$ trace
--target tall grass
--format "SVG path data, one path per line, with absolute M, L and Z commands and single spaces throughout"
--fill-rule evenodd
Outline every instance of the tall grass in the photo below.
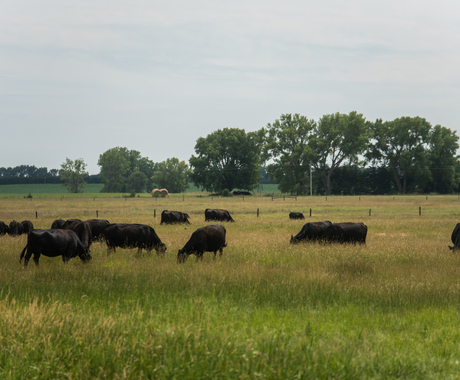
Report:
M 41 257 L 39 270 L 32 265 L 25 271 L 18 262 L 19 253 L 26 243 L 26 237 L 1 236 L 0 257 L 3 264 L 0 269 L 0 378 L 271 378 L 457 378 L 460 359 L 458 344 L 460 313 L 460 257 L 449 252 L 450 235 L 457 221 L 459 201 L 456 197 L 370 197 L 321 197 L 275 200 L 260 197 L 227 199 L 191 197 L 163 199 L 32 199 L 3 199 L 0 205 L 0 220 L 25 219 L 38 213 L 34 223 L 37 228 L 48 228 L 56 217 L 93 218 L 96 206 L 100 216 L 114 222 L 138 222 L 152 225 L 169 250 L 165 258 L 122 248 L 108 257 L 105 243 L 95 243 L 92 247 L 93 261 L 85 266 L 77 258 L 64 265 L 60 259 Z M 195 229 L 204 225 L 204 211 L 206 207 L 226 208 L 237 222 L 225 223 L 228 246 L 215 262 L 209 252 L 200 263 L 192 257 L 183 265 L 176 264 L 176 255 Z M 369 226 L 367 245 L 324 245 L 313 243 L 290 245 L 289 238 L 309 220 L 362 221 Z M 159 226 L 159 214 L 162 209 L 178 210 L 190 213 L 192 225 Z M 289 221 L 288 211 L 308 211 L 311 207 L 313 216 L 305 221 Z

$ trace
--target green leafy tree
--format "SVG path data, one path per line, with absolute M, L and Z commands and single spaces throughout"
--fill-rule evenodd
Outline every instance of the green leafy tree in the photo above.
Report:
M 451 193 L 457 190 L 458 186 L 456 179 L 455 166 L 458 159 L 456 153 L 459 147 L 458 142 L 459 137 L 456 134 L 456 132 L 436 124 L 431 131 L 428 146 L 430 160 L 430 164 L 429 168 L 432 176 L 432 180 L 425 191 L 428 192 L 436 192 L 442 194 Z
M 298 195 L 307 194 L 309 190 L 309 173 L 310 165 L 309 148 L 308 143 L 313 131 L 316 126 L 316 122 L 298 114 L 285 114 L 271 124 L 267 124 L 266 131 L 267 136 L 264 148 L 265 158 L 273 162 L 267 166 L 267 173 L 279 184 L 278 187 L 282 192 L 287 192 Z
M 218 130 L 210 134 L 205 138 L 200 137 L 197 141 L 195 148 L 196 156 L 193 154 L 189 161 L 192 171 L 191 177 L 195 184 L 209 191 L 221 192 L 225 189 L 231 190 L 235 189 L 242 189 L 250 191 L 256 187 L 260 178 L 260 163 L 261 137 L 259 132 L 246 133 L 243 129 L 231 128 L 225 128 L 222 130 Z
M 136 169 L 135 171 L 130 174 L 126 180 L 126 190 L 129 191 L 133 191 L 137 193 L 145 192 L 147 186 L 149 182 L 149 180 L 147 176 L 142 172 Z
M 189 182 L 189 178 L 191 173 L 189 167 L 185 162 L 173 157 L 174 158 L 169 158 L 165 161 L 155 164 L 154 173 L 152 179 L 153 183 L 160 188 L 166 188 L 171 193 L 178 193 L 183 192 L 190 187 Z
M 117 148 L 111 148 L 99 156 L 98 164 L 101 168 L 101 175 L 104 185 L 100 192 L 123 192 L 125 189 L 126 177 L 127 173 L 130 168 L 130 163 L 125 154 L 126 148 L 115 147 Z
M 319 174 L 323 183 L 326 195 L 331 194 L 331 175 L 340 165 L 346 162 L 353 164 L 357 162 L 358 155 L 364 151 L 368 142 L 368 126 L 362 114 L 352 111 L 348 115 L 339 113 L 324 115 L 319 121 L 313 130 L 311 138 L 309 140 L 309 158 L 312 165 Z
M 100 192 L 124 192 L 134 190 L 129 187 L 135 185 L 138 189 L 139 186 L 148 191 L 152 190 L 152 184 L 150 179 L 153 174 L 154 163 L 147 158 L 141 156 L 140 152 L 133 150 L 129 150 L 124 147 L 116 147 L 108 150 L 99 156 L 98 164 L 101 168 L 101 175 L 104 186 Z M 144 177 L 136 173 L 144 173 Z M 144 183 L 146 177 L 146 183 Z
M 430 140 L 431 124 L 423 118 L 417 117 L 402 117 L 394 120 L 384 122 L 379 118 L 371 127 L 373 137 L 366 156 L 373 161 L 389 168 L 393 174 L 394 179 L 398 192 L 402 194 L 415 191 L 417 188 L 425 186 L 431 179 L 430 164 L 430 156 L 428 146 Z
M 67 187 L 69 193 L 83 193 L 86 182 L 84 179 L 89 173 L 85 171 L 86 169 L 86 165 L 82 159 L 77 159 L 74 161 L 67 158 L 65 162 L 61 164 L 60 175 L 61 179 L 64 183 L 62 185 Z

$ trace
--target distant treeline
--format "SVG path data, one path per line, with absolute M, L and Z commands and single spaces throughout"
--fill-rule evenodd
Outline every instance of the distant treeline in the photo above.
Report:
M 33 165 L 22 165 L 20 166 L 4 168 L 6 167 L 0 167 L 0 185 L 21 184 L 45 184 L 62 183 L 58 169 L 53 169 L 49 170 L 45 167 L 38 168 Z M 91 175 L 84 178 L 87 183 L 102 183 L 101 174 Z

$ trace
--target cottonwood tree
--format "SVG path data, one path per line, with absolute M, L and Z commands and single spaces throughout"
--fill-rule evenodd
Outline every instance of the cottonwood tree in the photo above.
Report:
M 284 114 L 272 123 L 267 124 L 265 131 L 266 137 L 264 148 L 265 159 L 273 161 L 267 167 L 268 174 L 279 184 L 278 187 L 281 191 L 299 195 L 307 194 L 309 186 L 310 153 L 309 141 L 316 126 L 316 122 L 298 114 Z
M 77 159 L 74 161 L 68 158 L 67 157 L 65 162 L 61 164 L 60 175 L 61 179 L 64 183 L 62 185 L 67 187 L 69 193 L 83 193 L 86 182 L 84 179 L 89 173 L 85 171 L 86 165 L 82 159 Z
M 459 187 L 456 178 L 456 172 L 455 167 L 458 160 L 456 153 L 459 147 L 458 142 L 459 138 L 456 133 L 448 128 L 437 125 L 432 128 L 428 144 L 429 158 L 430 162 L 429 167 L 432 177 L 432 179 L 425 191 L 428 192 L 435 192 L 444 194 L 453 192 Z
M 402 117 L 394 120 L 384 122 L 380 119 L 376 120 L 371 126 L 372 134 L 372 139 L 366 156 L 371 160 L 389 168 L 393 174 L 394 179 L 399 193 L 405 194 L 409 191 L 413 191 L 419 186 L 424 186 L 427 182 L 431 180 L 429 147 L 431 127 L 431 124 L 421 117 Z
M 342 114 L 338 113 L 325 115 L 321 118 L 315 126 L 309 139 L 309 144 L 308 157 L 312 165 L 320 176 L 323 183 L 326 195 L 331 194 L 331 183 L 330 178 L 335 169 L 345 162 L 352 163 L 356 162 L 359 154 L 363 153 L 368 143 L 368 126 L 365 119 L 362 114 L 353 111 L 348 114 Z
M 260 178 L 260 136 L 257 132 L 246 133 L 244 129 L 230 128 L 225 128 L 209 134 L 206 138 L 200 137 L 197 141 L 195 147 L 196 155 L 192 155 L 189 161 L 192 171 L 191 178 L 197 186 L 203 187 L 207 191 L 221 192 L 225 189 L 231 191 L 236 188 L 250 191 L 256 187 Z
M 98 165 L 101 169 L 101 175 L 104 185 L 100 192 L 122 192 L 134 190 L 133 185 L 141 190 L 135 192 L 140 192 L 146 189 L 149 191 L 151 190 L 151 181 L 150 179 L 153 174 L 154 163 L 147 158 L 141 156 L 140 152 L 133 150 L 129 150 L 124 147 L 116 147 L 108 150 L 99 156 Z M 138 173 L 143 173 L 143 176 Z
M 155 185 L 160 188 L 166 188 L 171 193 L 178 193 L 183 192 L 190 187 L 189 183 L 189 179 L 191 172 L 189 167 L 184 160 L 180 162 L 178 158 L 172 157 L 174 158 L 169 158 L 165 161 L 155 164 L 152 180 Z

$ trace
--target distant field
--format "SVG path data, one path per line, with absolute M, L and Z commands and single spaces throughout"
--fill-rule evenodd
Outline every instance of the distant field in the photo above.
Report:
M 33 195 L 46 196 L 46 194 L 53 196 L 59 195 L 62 196 L 94 196 L 94 194 L 98 194 L 98 196 L 115 197 L 124 195 L 122 194 L 107 194 L 109 193 L 101 194 L 100 191 L 104 184 L 90 184 L 86 185 L 84 193 L 75 195 L 68 193 L 66 187 L 64 187 L 60 184 L 21 184 L 19 185 L 0 185 L 0 196 L 5 195 L 27 196 L 29 194 Z M 255 193 L 263 192 L 264 193 L 275 193 L 279 192 L 276 184 L 260 185 L 254 192 Z M 195 192 L 200 192 L 199 188 L 191 184 L 190 188 L 186 190 L 186 193 Z M 150 196 L 149 194 L 145 193 L 139 195 Z

